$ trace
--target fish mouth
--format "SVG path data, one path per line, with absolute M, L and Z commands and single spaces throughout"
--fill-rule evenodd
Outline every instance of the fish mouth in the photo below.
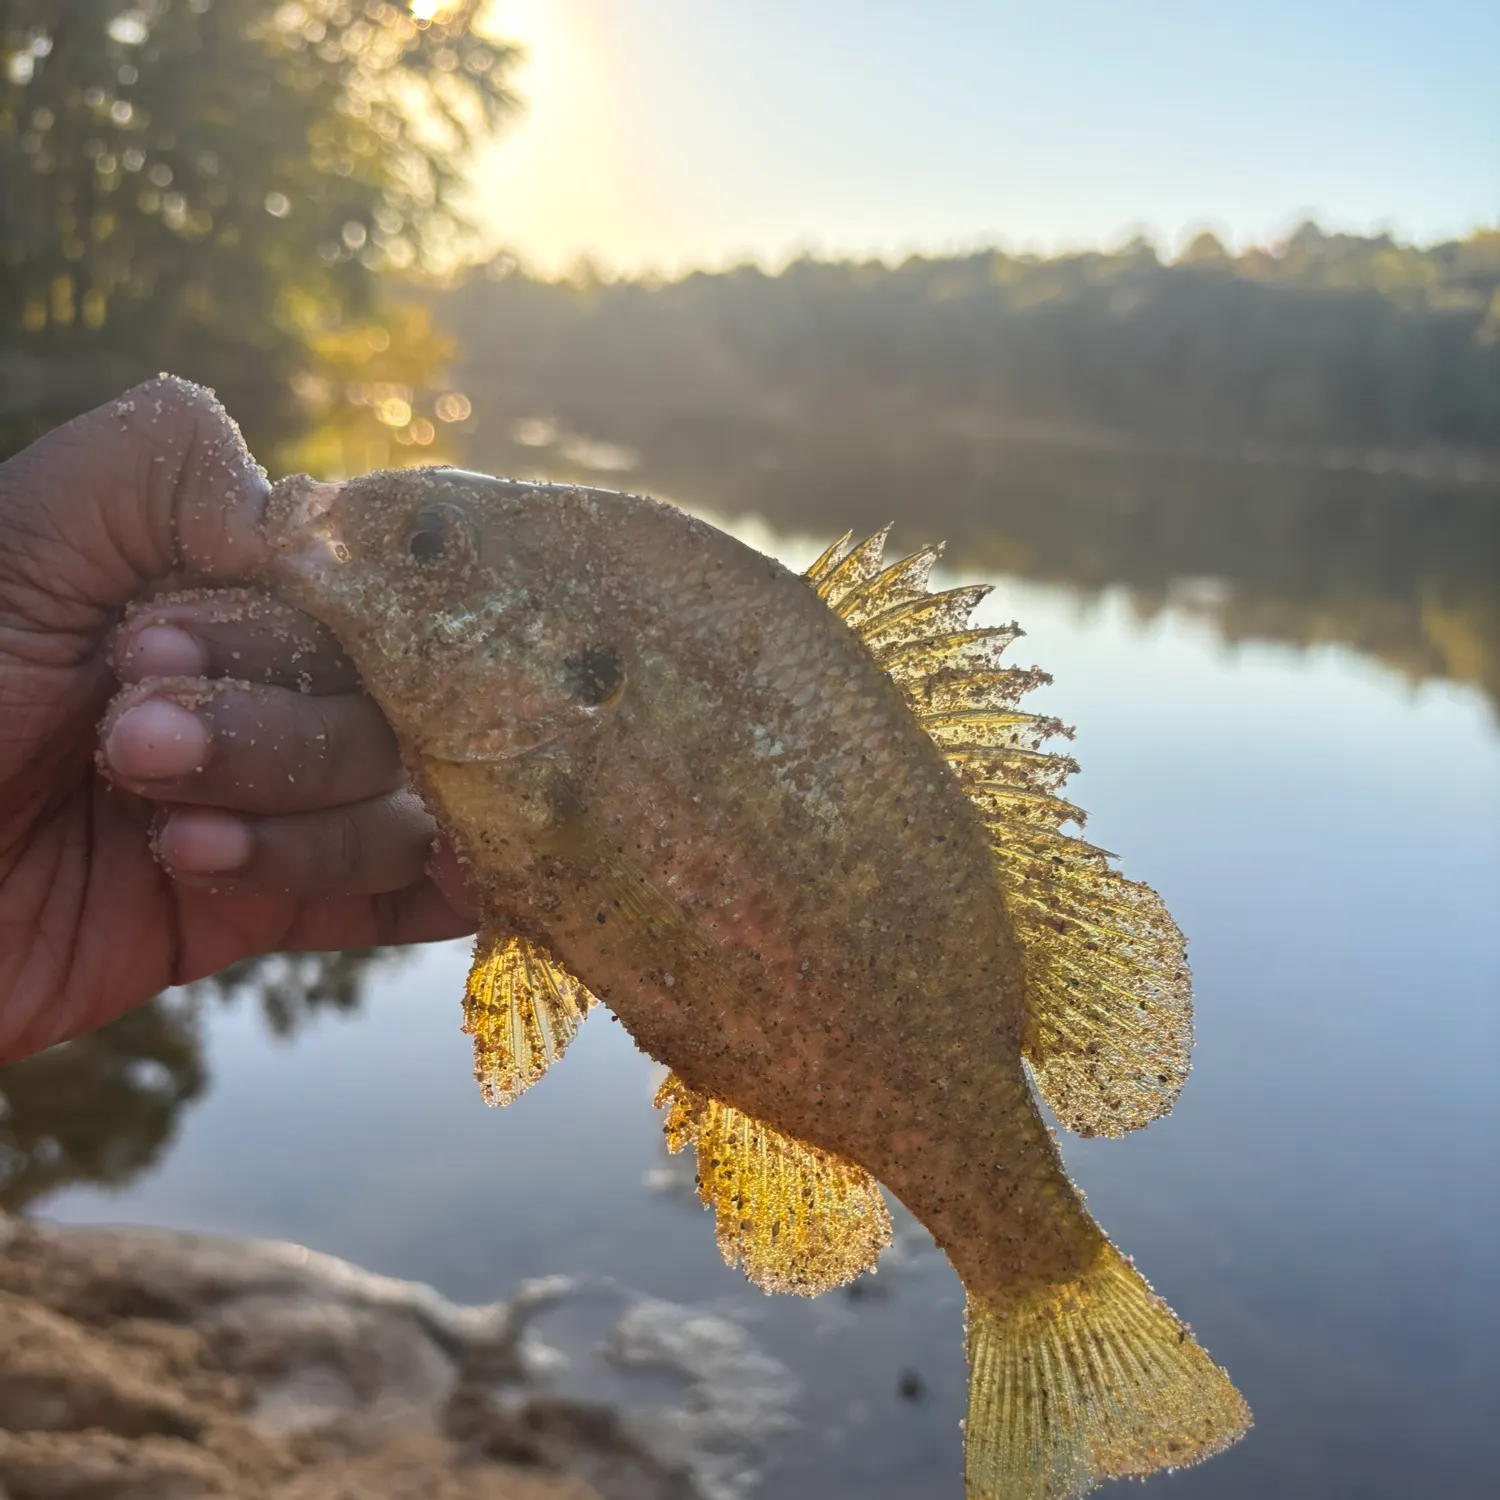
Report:
M 343 484 L 316 481 L 303 474 L 281 480 L 273 487 L 266 511 L 267 538 L 271 552 L 270 573 L 275 579 L 300 591 L 315 586 L 348 562 L 349 551 L 338 537 L 333 516 L 334 506 L 343 488 Z

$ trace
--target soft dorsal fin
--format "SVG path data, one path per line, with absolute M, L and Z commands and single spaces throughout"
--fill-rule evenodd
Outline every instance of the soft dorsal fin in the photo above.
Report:
M 925 580 L 940 549 L 926 548 L 881 570 L 884 531 L 855 547 L 849 533 L 824 553 L 806 574 L 819 594 L 863 642 L 895 683 L 975 804 L 989 833 L 1009 923 L 1024 953 L 1029 1015 L 1023 1050 L 1040 1092 L 1064 1126 L 1081 1134 L 1119 1136 L 1169 1111 L 1187 1076 L 1192 1037 L 1191 987 L 1183 937 L 1155 892 L 1112 869 L 1109 854 L 1060 831 L 1085 815 L 1057 795 L 1077 764 L 1069 757 L 1041 750 L 1049 739 L 1072 732 L 1053 719 L 1017 711 L 1024 692 L 1051 680 L 1041 671 L 1001 667 L 1000 654 L 1022 633 L 1017 626 L 971 627 L 969 614 L 988 591 L 979 585 L 928 594 Z
M 843 1284 L 872 1266 L 891 1238 L 891 1222 L 878 1186 L 869 1174 L 851 1162 L 793 1139 L 741 1111 L 690 1089 L 673 1073 L 657 1093 L 655 1105 L 668 1111 L 664 1126 L 669 1149 L 675 1153 L 691 1143 L 696 1149 L 699 1194 L 705 1206 L 715 1210 L 719 1249 L 727 1265 L 742 1264 L 748 1278 L 764 1291 L 814 1296 Z
M 546 951 L 526 938 L 485 927 L 480 931 L 464 997 L 464 1033 L 473 1037 L 475 1074 L 487 1104 L 507 1105 L 538 1080 L 565 1050 L 596 999 Z

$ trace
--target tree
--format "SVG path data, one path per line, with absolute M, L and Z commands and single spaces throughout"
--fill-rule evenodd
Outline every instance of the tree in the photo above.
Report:
M 456 205 L 466 155 L 503 120 L 511 102 L 503 81 L 515 53 L 473 30 L 479 0 L 405 7 L 373 0 L 0 0 L 0 453 L 160 367 L 215 384 L 263 451 L 299 436 L 319 395 L 330 406 L 322 360 L 366 336 L 390 383 L 411 386 L 436 379 L 447 345 L 409 312 L 394 321 L 407 340 L 392 348 L 381 277 L 461 255 L 470 231 Z M 391 434 L 377 406 L 365 401 L 354 417 Z

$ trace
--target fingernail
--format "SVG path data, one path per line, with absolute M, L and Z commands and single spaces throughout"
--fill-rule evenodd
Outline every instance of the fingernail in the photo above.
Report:
M 206 763 L 209 747 L 208 731 L 196 714 L 166 699 L 153 698 L 127 709 L 114 724 L 106 739 L 105 754 L 112 768 L 125 779 L 140 782 L 179 778 L 200 771 Z
M 252 834 L 244 822 L 228 814 L 205 810 L 186 810 L 175 813 L 166 820 L 156 837 L 156 850 L 161 859 L 174 870 L 190 875 L 222 874 L 238 870 L 248 862 L 252 851 Z
M 119 674 L 127 680 L 140 680 L 148 677 L 199 676 L 206 670 L 207 654 L 200 642 L 179 627 L 164 624 L 146 626 L 130 639 L 120 654 Z

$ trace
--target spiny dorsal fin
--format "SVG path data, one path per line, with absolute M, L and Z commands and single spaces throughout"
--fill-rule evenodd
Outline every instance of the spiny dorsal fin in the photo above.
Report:
M 821 559 L 813 565 L 814 569 L 822 568 L 815 578 L 810 572 L 817 593 L 837 612 L 844 599 L 853 591 L 869 583 L 879 571 L 886 537 L 889 531 L 888 526 L 862 543 L 836 555 L 824 554 L 827 564 Z
M 520 936 L 498 933 L 487 927 L 480 930 L 464 997 L 464 1032 L 473 1038 L 476 1077 L 487 1104 L 507 1105 L 538 1080 L 566 1048 L 596 999 L 543 949 Z
M 859 630 L 887 611 L 927 596 L 930 572 L 941 552 L 941 546 L 931 546 L 891 564 L 843 600 L 835 610 L 850 627 Z
M 857 1165 L 791 1138 L 739 1110 L 691 1090 L 674 1074 L 666 1079 L 656 1097 L 656 1106 L 669 1110 L 664 1125 L 668 1147 L 674 1154 L 691 1143 L 696 1149 L 699 1194 L 705 1206 L 715 1209 L 719 1249 L 727 1265 L 742 1264 L 748 1278 L 764 1291 L 814 1296 L 841 1285 L 871 1267 L 892 1237 L 888 1212 L 875 1180 Z
M 1058 795 L 1077 763 L 1041 748 L 1048 740 L 1073 733 L 1055 719 L 1020 712 L 1015 705 L 1026 692 L 1051 680 L 1042 671 L 1000 666 L 1001 653 L 1022 633 L 1017 626 L 971 627 L 970 613 L 990 589 L 977 585 L 928 594 L 926 580 L 939 549 L 926 548 L 881 571 L 885 530 L 856 547 L 847 533 L 807 573 L 819 594 L 859 637 L 904 694 L 922 726 L 940 748 L 986 823 L 1010 923 L 1025 957 L 1029 1015 L 1023 1050 L 1041 1093 L 1065 1127 L 1084 1135 L 1121 1135 L 1167 1113 L 1186 1079 L 1192 1035 L 1191 989 L 1183 938 L 1156 894 L 1110 867 L 1110 855 L 1060 831 L 1069 823 L 1082 827 L 1083 813 Z
M 846 532 L 828 546 L 820 556 L 809 566 L 804 575 L 818 589 L 820 597 L 824 597 L 820 586 L 829 573 L 836 567 L 846 554 L 853 541 L 853 530 Z
M 950 681 L 993 670 L 1007 647 L 1023 633 L 1016 624 L 1006 626 L 984 627 L 931 637 L 894 642 L 872 653 L 885 671 L 910 693 L 925 685 L 937 673 Z

